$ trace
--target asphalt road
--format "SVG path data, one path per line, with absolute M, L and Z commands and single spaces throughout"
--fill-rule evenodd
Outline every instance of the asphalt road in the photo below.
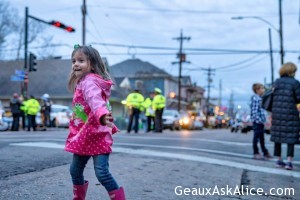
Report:
M 173 184 L 175 175 L 179 175 L 179 179 L 185 179 L 181 172 L 179 171 L 186 169 L 185 174 L 193 174 L 193 171 L 199 170 L 198 163 L 206 167 L 200 170 L 207 172 L 207 168 L 211 168 L 210 176 L 219 176 L 217 179 L 220 183 L 225 180 L 236 182 L 239 186 L 244 185 L 258 184 L 263 186 L 264 180 L 258 183 L 258 177 L 272 177 L 273 182 L 276 181 L 282 186 L 287 184 L 297 189 L 300 178 L 300 155 L 299 146 L 296 146 L 295 153 L 295 169 L 291 172 L 283 169 L 279 170 L 274 167 L 274 160 L 264 161 L 252 160 L 252 133 L 245 134 L 237 133 L 230 133 L 229 130 L 220 129 L 216 130 L 188 131 L 166 131 L 162 134 L 149 133 L 127 134 L 124 132 L 114 135 L 114 142 L 112 159 L 116 158 L 125 159 L 133 165 L 136 171 L 132 171 L 128 168 L 132 176 L 144 172 L 149 164 L 154 165 L 159 164 L 151 167 L 152 172 L 159 173 L 158 168 L 164 165 L 169 165 L 173 163 L 169 168 L 172 173 L 167 172 L 161 173 L 161 177 Z M 67 129 L 52 129 L 45 132 L 0 132 L 0 182 L 11 180 L 15 180 L 10 182 L 10 186 L 0 184 L 0 191 L 9 191 L 11 187 L 15 187 L 16 181 L 23 176 L 32 175 L 45 172 L 49 170 L 61 167 L 67 170 L 63 173 L 69 180 L 67 167 L 71 161 L 71 154 L 62 150 L 68 131 Z M 266 134 L 266 144 L 271 154 L 273 151 L 273 145 L 269 140 L 269 136 Z M 194 180 L 186 179 L 184 183 L 188 186 L 198 185 Z M 160 199 L 175 199 L 161 192 L 162 196 L 156 198 Z M 229 175 L 235 178 L 229 180 L 226 174 L 220 174 L 225 171 Z M 5 198 L 18 199 L 10 197 L 8 193 L 3 193 Z M 286 196 L 283 198 L 294 199 L 300 198 L 293 196 Z M 133 199 L 157 199 L 152 196 L 148 198 L 130 198 Z M 136 167 L 144 159 L 150 159 L 140 164 L 143 167 Z M 136 192 L 129 190 L 129 197 Z M 206 181 L 207 183 L 214 184 L 215 180 Z M 286 151 L 285 145 L 282 152 L 284 156 Z M 129 179 L 125 181 L 128 184 L 133 184 Z M 145 188 L 142 192 L 149 194 Z M 148 177 L 150 183 L 153 177 Z M 186 199 L 181 196 L 175 196 L 179 198 Z M 119 161 L 113 160 L 112 162 L 118 163 Z

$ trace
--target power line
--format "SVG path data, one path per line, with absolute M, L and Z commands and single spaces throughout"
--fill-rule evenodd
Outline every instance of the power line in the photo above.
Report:
M 174 9 L 154 8 L 149 8 L 133 7 L 113 6 L 93 5 L 89 5 L 89 7 L 100 7 L 108 9 L 120 10 L 125 11 L 133 11 L 131 10 L 138 11 L 158 12 L 167 13 L 176 13 L 195 14 L 218 14 L 222 15 L 235 14 L 261 14 L 265 16 L 277 16 L 277 13 L 267 13 L 263 12 L 257 13 L 259 12 L 247 12 L 243 11 L 239 12 L 233 11 L 218 11 L 206 10 L 186 9 Z M 298 13 L 291 12 L 289 13 L 285 13 L 285 15 L 298 15 Z
M 269 50 L 253 50 L 235 49 L 223 49 L 205 48 L 185 48 L 186 51 L 200 51 L 215 52 L 234 53 L 256 54 L 260 53 L 269 54 Z M 93 42 L 91 44 L 95 45 L 110 46 L 128 48 L 144 49 L 169 50 L 177 50 L 177 48 L 173 47 L 152 46 L 134 45 L 119 44 L 113 43 L 112 43 Z M 298 50 L 289 50 L 284 52 L 293 53 L 300 53 L 300 51 Z M 273 50 L 273 52 L 277 53 L 281 52 L 278 50 Z
M 223 70 L 223 69 L 217 71 L 222 72 L 228 72 L 235 71 L 247 68 L 253 66 L 253 64 L 255 64 L 259 62 L 269 56 L 267 55 L 263 57 L 250 63 L 246 65 L 245 65 L 232 69 Z
M 97 35 L 100 39 L 100 40 L 104 41 L 103 37 L 101 36 L 100 32 L 92 19 L 89 14 L 87 14 L 88 18 L 94 27 L 94 28 L 96 31 Z M 106 48 L 108 52 L 111 53 L 112 56 L 114 53 L 113 54 L 113 50 L 112 52 L 108 46 L 104 46 L 105 50 Z M 116 55 L 118 56 L 120 55 L 115 54 Z
M 231 68 L 235 66 L 243 64 L 248 62 L 262 55 L 263 54 L 257 54 L 253 56 L 251 56 L 251 57 L 244 60 L 240 61 L 239 62 L 228 65 L 223 66 L 214 68 L 217 70 Z
M 262 55 L 260 54 L 256 54 L 258 55 L 255 55 L 251 57 L 244 60 L 240 61 L 236 63 L 231 64 L 220 67 L 219 67 L 213 68 L 217 70 L 223 69 L 235 67 L 235 66 L 243 64 L 252 60 Z M 193 64 L 193 65 L 197 67 L 198 68 L 189 68 L 190 71 L 196 71 L 204 69 L 202 68 L 197 66 Z

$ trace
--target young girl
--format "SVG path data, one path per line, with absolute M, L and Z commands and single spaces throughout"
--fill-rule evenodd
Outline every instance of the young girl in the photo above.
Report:
M 109 74 L 100 56 L 98 51 L 90 46 L 82 46 L 76 45 L 72 55 L 72 69 L 68 85 L 69 89 L 74 92 L 73 103 L 73 115 L 69 126 L 70 132 L 67 139 L 65 149 L 67 151 L 73 153 L 73 159 L 70 168 L 70 172 L 72 179 L 73 185 L 74 200 L 84 200 L 85 198 L 88 186 L 88 181 L 84 180 L 83 171 L 90 157 L 93 158 L 95 173 L 97 178 L 109 193 L 110 199 L 117 200 L 125 200 L 125 196 L 123 188 L 118 186 L 115 180 L 109 171 L 108 166 L 109 155 L 112 151 L 111 147 L 113 143 L 112 135 L 118 131 L 117 127 L 113 123 L 112 113 L 109 104 L 110 91 L 112 84 Z

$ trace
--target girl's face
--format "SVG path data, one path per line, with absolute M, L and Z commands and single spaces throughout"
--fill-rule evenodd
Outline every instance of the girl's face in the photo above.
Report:
M 77 51 L 72 58 L 72 68 L 76 77 L 81 77 L 86 74 L 92 71 L 90 70 L 92 69 L 89 61 L 84 53 L 80 51 Z

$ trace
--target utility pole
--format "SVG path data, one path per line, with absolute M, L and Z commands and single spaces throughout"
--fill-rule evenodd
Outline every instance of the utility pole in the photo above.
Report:
M 222 102 L 222 79 L 220 79 L 219 82 L 219 100 L 218 104 L 220 105 L 218 105 L 221 110 Z
M 82 11 L 82 45 L 85 45 L 85 39 L 86 33 L 85 35 L 86 31 L 86 15 L 87 11 L 86 6 L 86 0 L 83 0 Z
M 172 62 L 172 64 L 179 64 L 179 69 L 178 86 L 178 112 L 180 112 L 181 108 L 181 90 L 182 72 L 182 63 L 187 62 L 185 63 L 189 63 L 190 62 L 186 61 L 186 54 L 183 53 L 182 50 L 183 41 L 186 40 L 188 41 L 192 38 L 190 37 L 184 37 L 181 28 L 180 37 L 174 38 L 172 39 L 178 40 L 180 43 L 179 53 L 177 54 L 177 58 L 179 58 L 179 61 L 177 62 Z
M 21 88 L 21 92 L 24 98 L 28 96 L 28 72 L 26 71 L 28 67 L 28 59 L 27 55 L 28 51 L 28 15 L 29 17 L 28 11 L 28 7 L 25 7 L 25 30 L 24 37 L 25 35 L 24 42 L 24 68 L 25 76 L 24 80 L 23 85 Z
M 29 15 L 29 12 L 28 7 L 25 7 L 25 26 L 24 31 L 25 29 L 24 38 L 24 83 L 24 87 L 22 87 L 22 92 L 24 97 L 26 97 L 28 92 L 28 73 L 31 71 L 36 71 L 36 70 L 33 65 L 36 65 L 35 60 L 36 62 L 36 56 L 32 53 L 30 53 L 29 60 L 29 62 L 28 61 L 28 25 L 28 19 L 30 18 L 39 22 L 57 27 L 58 28 L 64 29 L 66 31 L 71 32 L 75 32 L 75 30 L 73 27 L 65 25 L 59 21 L 53 21 L 55 20 L 50 21 L 46 21 L 38 18 L 31 15 Z M 29 64 L 29 68 L 28 65 L 28 63 Z
M 270 55 L 271 72 L 271 84 L 273 87 L 274 79 L 274 71 L 273 56 L 272 41 L 271 29 L 270 28 L 268 29 L 269 39 Z
M 28 7 L 26 7 L 25 10 L 25 30 L 24 47 L 25 45 L 24 49 L 25 47 L 24 54 L 24 70 L 28 69 L 27 68 L 27 60 L 28 44 Z
M 229 104 L 229 116 L 232 118 L 236 117 L 234 115 L 234 97 L 233 90 L 230 95 Z
M 284 55 L 283 40 L 283 29 L 282 25 L 283 27 L 282 22 L 282 0 L 279 0 L 279 27 L 280 43 L 280 49 L 281 61 L 281 65 L 283 65 L 284 61 Z
M 208 84 L 207 87 L 208 88 L 207 93 L 206 109 L 206 124 L 208 128 L 209 109 L 210 95 L 210 88 L 212 87 L 211 84 L 214 81 L 211 78 L 212 74 L 213 76 L 212 72 L 216 70 L 214 69 L 213 69 L 210 67 L 207 68 L 201 69 L 207 72 L 208 79 L 207 77 Z

